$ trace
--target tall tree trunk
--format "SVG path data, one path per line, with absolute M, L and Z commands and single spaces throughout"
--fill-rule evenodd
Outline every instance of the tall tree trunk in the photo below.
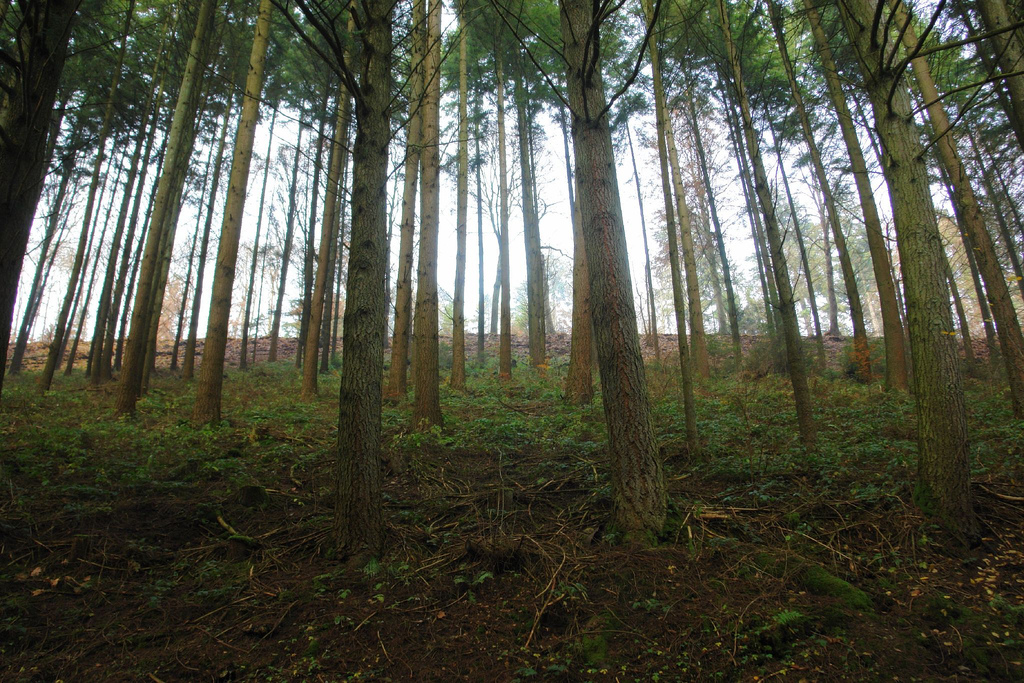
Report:
M 496 88 L 499 165 L 499 201 L 500 205 L 499 222 L 499 264 L 498 268 L 501 284 L 500 313 L 499 365 L 499 379 L 506 380 L 511 379 L 512 362 L 511 349 L 511 310 L 509 217 L 506 148 L 504 86 L 503 61 L 496 49 L 495 59 L 496 65 Z
M 356 136 L 353 153 L 352 230 L 347 286 L 339 402 L 338 455 L 336 474 L 335 538 L 341 551 L 348 554 L 367 553 L 375 556 L 382 550 L 384 529 L 382 510 L 381 472 L 382 346 L 386 313 L 383 288 L 386 256 L 386 200 L 391 112 L 391 33 L 393 4 L 388 0 L 367 0 L 354 6 L 360 13 L 361 56 L 360 93 L 356 98 Z
M 959 324 L 964 346 L 965 362 L 966 367 L 971 368 L 975 365 L 975 359 L 969 326 L 969 322 L 961 299 L 956 281 L 947 259 L 947 279 L 951 291 L 954 307 Z
M 876 128 L 884 146 L 884 169 L 891 199 L 904 280 L 918 422 L 918 481 L 913 498 L 926 513 L 936 515 L 958 536 L 969 543 L 978 537 L 980 531 L 971 505 L 968 437 L 962 381 L 947 287 L 945 260 L 928 183 L 928 174 L 918 130 L 914 124 L 909 93 L 899 85 L 902 72 L 885 66 L 877 23 L 873 22 L 879 0 L 849 0 L 839 5 L 846 30 L 855 51 L 874 113 Z
M 829 95 L 835 111 L 850 162 L 864 220 L 872 266 L 880 301 L 886 357 L 885 386 L 890 389 L 907 390 L 909 384 L 903 326 L 891 271 L 891 264 L 864 156 L 827 38 L 821 26 L 819 16 L 812 0 L 804 0 L 804 5 L 824 74 Z
M 339 92 L 338 115 L 333 134 L 321 231 L 320 247 L 317 255 L 316 272 L 311 299 L 309 323 L 305 343 L 301 399 L 311 401 L 317 392 L 319 356 L 318 352 L 324 318 L 326 292 L 329 285 L 329 269 L 332 247 L 337 237 L 336 218 L 341 191 L 340 183 L 342 166 L 344 159 L 343 149 L 350 98 L 344 88 Z
M 210 307 L 192 417 L 194 424 L 219 423 L 221 418 L 221 401 L 228 327 L 242 220 L 244 212 L 254 139 L 258 121 L 267 51 L 269 43 L 272 0 L 261 0 L 256 21 L 239 123 L 236 133 L 233 156 L 212 287 Z
M 995 189 L 991 165 L 986 164 L 975 140 L 975 132 L 969 132 L 967 137 L 972 150 L 975 164 L 981 172 L 983 184 L 1000 232 L 1001 237 L 1004 243 L 1022 299 L 1024 302 L 1024 273 L 1018 248 L 1007 222 L 999 194 Z
M 197 335 L 207 257 L 214 210 L 218 194 L 223 163 L 223 159 L 230 119 L 234 103 L 233 95 L 228 98 L 224 113 L 218 145 L 212 168 L 213 173 L 202 236 L 194 298 L 190 317 L 189 330 L 185 348 L 182 375 L 183 379 L 190 380 L 194 376 L 197 345 Z M 208 165 L 207 174 L 211 170 Z
M 734 362 L 738 364 L 742 354 L 738 315 L 730 267 L 725 247 L 722 227 L 718 215 L 716 197 L 713 189 L 701 132 L 697 119 L 695 104 L 692 97 L 689 101 L 690 115 L 702 178 L 706 190 L 711 217 L 714 227 L 715 239 L 722 268 L 728 306 L 729 324 L 733 347 Z
M 270 334 L 270 345 L 268 355 L 268 362 L 277 362 L 279 334 L 285 290 L 287 285 L 287 276 L 290 264 L 295 221 L 296 202 L 298 191 L 298 171 L 301 148 L 302 132 L 302 127 L 300 126 L 294 153 L 292 172 L 289 190 L 289 201 L 286 222 L 286 229 L 282 261 Z
M 248 286 L 246 290 L 243 322 L 241 334 L 239 369 L 244 370 L 248 369 L 247 351 L 251 313 L 252 296 L 254 289 L 266 194 L 266 190 L 270 167 L 274 133 L 276 123 L 277 109 L 274 107 L 271 119 L 259 205 L 257 216 L 256 231 L 253 244 Z M 255 365 L 255 356 L 253 361 Z
M 853 331 L 853 361 L 857 369 L 858 378 L 865 382 L 871 379 L 870 352 L 861 301 L 854 271 L 841 224 L 838 209 L 813 132 L 800 88 L 797 82 L 783 31 L 782 16 L 776 0 L 769 0 L 769 9 L 777 42 L 804 137 L 810 156 L 817 183 L 825 204 L 826 214 L 836 246 L 843 274 Z M 808 274 L 808 284 L 810 288 L 810 278 Z
M 178 367 L 178 353 L 184 328 L 185 312 L 188 307 L 189 295 L 191 289 L 195 252 L 200 240 L 200 233 L 203 223 L 203 215 L 201 205 L 197 213 L 197 221 L 190 247 L 184 291 L 179 310 L 175 338 L 171 355 L 170 370 L 175 371 Z M 205 196 L 209 178 L 211 149 L 207 159 L 200 199 Z M 193 299 L 198 302 L 201 298 L 201 292 L 198 288 Z
M 523 225 L 526 258 L 528 339 L 531 365 L 535 367 L 546 364 L 546 345 L 545 340 L 543 294 L 544 281 L 538 219 L 535 200 L 533 172 L 529 147 L 529 128 L 531 124 L 527 114 L 528 96 L 523 83 L 522 66 L 517 60 L 514 78 L 514 99 L 516 107 L 521 179 Z
M 420 196 L 420 215 L 421 221 L 418 259 L 416 303 L 414 327 L 415 340 L 413 425 L 417 428 L 442 424 L 439 394 L 439 365 L 437 267 L 440 197 L 440 130 L 439 126 L 441 81 L 441 0 L 428 1 L 424 65 L 424 82 L 422 131 L 422 166 Z
M 476 199 L 478 247 L 478 310 L 477 333 L 477 363 L 482 365 L 484 361 L 485 349 L 485 302 L 484 279 L 484 253 L 483 230 L 483 203 L 481 181 L 481 168 L 482 162 L 479 144 L 480 139 L 479 122 L 481 115 L 477 99 L 474 120 Z
M 593 322 L 590 293 L 590 283 L 580 215 L 577 199 L 570 199 L 575 202 L 571 209 L 574 241 L 573 262 L 573 297 L 572 320 L 570 336 L 570 355 L 565 387 L 565 398 L 571 405 L 588 405 L 593 400 L 594 392 L 592 367 L 593 363 Z M 573 182 L 570 175 L 570 189 Z
M 657 325 L 657 316 L 654 296 L 654 292 L 647 232 L 643 206 L 641 187 L 630 130 L 627 122 L 626 126 L 631 158 L 640 214 L 645 257 L 645 278 L 649 305 L 650 327 L 650 342 L 654 348 L 656 361 L 661 362 L 661 356 Z
M 455 389 L 464 389 L 466 380 L 465 367 L 466 360 L 465 335 L 465 293 L 468 205 L 468 119 L 467 102 L 468 92 L 466 7 L 459 7 L 459 72 L 457 202 L 457 244 L 455 285 L 453 299 L 453 363 L 450 384 Z
M 151 80 L 152 85 L 142 112 L 142 118 L 131 159 L 128 178 L 124 189 L 103 284 L 100 291 L 90 359 L 91 363 L 90 381 L 94 386 L 112 379 L 111 360 L 113 349 L 114 324 L 124 289 L 124 278 L 137 224 L 137 207 L 132 222 L 127 221 L 137 179 L 140 191 L 144 185 L 147 169 L 143 167 L 141 179 L 139 175 L 139 165 L 144 145 L 146 152 L 144 164 L 148 163 L 155 133 L 155 125 L 163 90 L 163 55 L 170 24 L 170 15 L 165 23 Z M 121 279 L 115 282 L 118 271 L 117 249 L 123 244 L 121 259 Z M 154 98 L 157 103 L 157 111 L 153 110 Z M 124 232 L 127 222 L 129 230 L 126 237 Z M 141 199 L 136 198 L 136 208 Z M 150 128 L 150 117 L 154 125 Z
M 667 235 L 680 368 L 680 376 L 683 392 L 684 419 L 688 451 L 693 458 L 699 454 L 700 444 L 697 429 L 691 365 L 686 336 L 685 322 L 686 310 L 679 261 L 675 215 L 676 206 L 673 200 L 668 141 L 668 132 L 671 127 L 662 78 L 660 54 L 656 36 L 652 31 L 647 44 L 652 68 L 657 130 L 657 139 Z M 641 0 L 646 20 L 649 24 L 657 21 L 650 0 Z M 602 387 L 605 382 L 605 373 L 609 369 L 599 357 L 602 369 L 601 374 Z M 603 300 L 594 297 L 595 303 L 600 304 Z M 593 315 L 595 326 L 599 316 Z M 579 156 L 577 152 L 577 168 L 579 168 Z M 587 254 L 591 254 L 589 244 Z
M 175 212 L 172 203 L 178 194 L 173 185 L 175 179 L 188 162 L 191 151 L 189 129 L 194 129 L 194 121 L 200 94 L 203 69 L 202 56 L 207 47 L 206 37 L 215 11 L 215 0 L 203 0 L 198 13 L 196 25 L 167 141 L 164 162 L 150 218 L 150 227 L 140 271 L 123 366 L 114 412 L 121 415 L 134 413 L 136 403 L 141 392 L 149 335 L 151 310 L 147 304 L 152 296 L 163 237 L 162 233 L 168 215 Z
M 742 73 L 739 55 L 733 42 L 726 0 L 717 0 L 718 10 L 727 53 L 734 77 L 734 85 L 742 116 L 742 126 L 754 172 L 754 185 L 765 220 L 764 226 L 770 246 L 772 267 L 779 298 L 779 310 L 785 341 L 789 373 L 794 395 L 800 439 L 806 448 L 814 448 L 816 433 L 812 403 L 808 385 L 801 339 L 795 311 L 793 295 L 781 236 L 752 118 Z
M 703 318 L 703 307 L 700 297 L 700 292 L 693 241 L 691 213 L 687 204 L 681 169 L 679 162 L 672 123 L 666 112 L 666 123 L 664 129 L 668 150 L 672 181 L 675 193 L 676 211 L 681 242 L 687 301 L 689 308 L 691 359 L 693 370 L 698 377 L 706 378 L 711 374 Z
M 814 335 L 816 340 L 820 365 L 824 368 L 826 360 L 823 338 L 810 265 L 805 244 L 800 226 L 799 216 L 788 181 L 781 144 L 772 124 L 769 118 L 768 123 L 773 140 L 778 163 L 778 171 L 781 176 L 793 224 L 808 291 L 808 301 L 813 324 Z
M 637 329 L 610 130 L 607 116 L 599 53 L 588 54 L 587 45 L 598 46 L 602 17 L 594 16 L 595 6 L 585 0 L 562 0 L 561 26 L 579 189 L 581 223 L 590 277 L 594 324 L 606 422 L 608 426 L 613 505 L 612 522 L 628 536 L 641 541 L 660 531 L 666 519 L 666 493 L 663 466 L 657 447 Z
M 318 202 L 323 149 L 325 140 L 324 133 L 327 118 L 326 113 L 330 88 L 325 87 L 320 113 L 314 163 L 314 174 L 312 186 L 312 197 L 303 264 L 303 293 L 299 335 L 295 359 L 297 369 L 302 367 L 304 349 L 308 334 L 314 275 L 315 244 L 315 228 L 318 211 Z M 333 143 L 330 150 L 333 155 Z
M 109 89 L 105 108 L 97 143 L 97 150 L 84 212 L 84 220 L 78 248 L 69 278 L 68 290 L 57 318 L 55 340 L 67 334 L 66 329 L 69 323 L 70 307 L 82 274 L 85 244 L 93 227 L 93 210 L 102 167 L 105 157 L 106 144 L 113 121 L 120 79 L 125 57 L 132 18 L 134 13 L 134 2 L 130 2 L 120 40 L 120 47 L 111 85 Z M 47 360 L 39 380 L 39 388 L 44 392 L 50 388 L 55 370 L 60 361 L 60 344 L 50 344 Z
M 951 125 L 931 74 L 927 58 L 919 56 L 910 61 L 925 103 L 934 133 L 939 137 L 936 144 L 940 160 L 954 189 L 954 202 L 960 206 L 960 212 L 983 280 L 998 334 L 998 338 L 1006 370 L 1014 416 L 1024 420 L 1024 338 L 995 247 L 984 221 L 981 208 L 951 132 Z M 895 10 L 899 23 L 905 27 L 902 31 L 903 42 L 908 52 L 914 55 L 918 48 L 918 40 L 910 18 L 900 7 Z M 983 9 L 998 5 L 997 0 L 983 0 L 979 4 Z M 1024 114 L 1024 98 L 1020 104 Z M 1021 84 L 1024 89 L 1024 78 L 1020 78 Z
M 746 151 L 741 130 L 734 111 L 733 96 L 729 89 L 727 78 L 723 73 L 720 77 L 726 103 L 726 115 L 729 126 L 729 134 L 733 144 L 734 153 L 739 171 L 742 190 L 755 251 L 755 256 L 766 314 L 766 326 L 770 336 L 777 337 L 779 329 L 778 306 L 774 280 L 770 273 L 771 268 L 769 251 L 765 242 L 763 227 L 751 184 Z
M 993 34 L 990 39 L 991 47 L 1003 75 L 1003 81 L 1008 92 L 1011 108 L 1006 112 L 1011 118 L 1014 130 L 1024 130 L 1024 75 L 1021 70 L 1024 66 L 1024 40 L 1019 29 L 1007 31 L 1019 17 L 1012 18 L 1007 3 L 1003 0 L 978 0 L 975 6 L 979 12 L 986 31 Z M 1020 146 L 1024 150 L 1024 140 L 1018 140 Z M 1016 8 L 1019 15 L 1020 9 L 1019 3 Z M 926 97 L 927 102 L 934 99 Z
M 412 63 L 414 67 L 411 77 L 411 90 L 404 171 L 404 187 L 400 233 L 395 305 L 395 319 L 389 379 L 385 394 L 391 397 L 405 396 L 407 392 L 408 371 L 407 362 L 411 346 L 412 322 L 412 286 L 416 196 L 418 186 L 422 144 L 421 140 L 423 87 L 423 60 L 424 40 L 422 35 L 425 19 L 424 0 L 414 0 L 413 8 Z
M 50 215 L 40 247 L 40 254 L 13 352 L 8 373 L 13 375 L 20 372 L 29 337 L 29 333 L 39 309 L 39 304 L 42 298 L 42 287 L 44 271 L 48 256 L 52 256 L 57 252 L 55 247 L 52 253 L 50 248 L 57 233 L 70 179 L 75 166 L 76 151 L 73 150 L 63 156 L 60 162 L 61 172 L 57 192 L 50 210 Z
M 80 3 L 76 0 L 27 0 L 20 3 L 21 17 L 14 41 L 21 67 L 8 93 L 0 102 L 0 129 L 5 133 L 0 142 L 0 392 L 5 370 L 21 269 L 42 185 L 42 179 L 47 161 L 47 144 L 53 107 L 64 64 L 74 15 Z

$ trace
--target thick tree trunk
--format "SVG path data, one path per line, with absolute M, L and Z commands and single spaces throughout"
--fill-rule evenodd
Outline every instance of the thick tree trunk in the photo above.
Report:
M 608 426 L 613 503 L 612 522 L 629 537 L 644 541 L 662 529 L 666 512 L 666 493 L 663 466 L 656 442 L 637 329 L 610 130 L 607 116 L 599 53 L 587 54 L 588 36 L 593 38 L 592 46 L 600 45 L 601 17 L 594 17 L 595 6 L 585 0 L 562 0 L 561 25 L 578 181 L 580 216 L 590 278 L 594 325 L 606 422 Z
M 926 513 L 937 515 L 958 537 L 970 543 L 980 535 L 971 504 L 968 436 L 961 373 L 947 287 L 945 259 L 929 188 L 924 152 L 913 118 L 909 93 L 898 83 L 903 74 L 884 67 L 885 60 L 881 53 L 881 38 L 873 27 L 877 0 L 850 0 L 840 5 L 847 34 L 853 44 L 874 112 L 877 131 L 884 145 L 884 169 L 890 193 L 903 273 L 913 364 L 918 426 L 918 482 L 913 497 Z
M 804 0 L 804 5 L 824 74 L 830 98 L 837 116 L 854 177 L 866 230 L 874 275 L 879 295 L 886 355 L 885 386 L 890 389 L 906 390 L 909 386 L 903 326 L 891 271 L 891 264 L 864 156 L 827 38 L 821 26 L 819 16 L 812 0 Z
M 417 270 L 417 285 L 414 330 L 415 339 L 413 424 L 417 429 L 442 423 L 439 392 L 439 364 L 437 266 L 440 201 L 440 128 L 441 58 L 441 0 L 427 1 L 427 26 L 424 62 L 423 116 L 421 133 L 423 146 L 420 197 L 420 237 Z
M 175 190 L 174 181 L 187 165 L 191 150 L 190 129 L 194 130 L 194 121 L 200 94 L 203 69 L 202 55 L 207 47 L 206 37 L 215 11 L 215 0 L 203 0 L 198 12 L 196 25 L 167 141 L 166 151 L 150 219 L 150 228 L 141 265 L 124 362 L 114 411 L 120 415 L 134 413 L 136 403 L 141 392 L 149 337 L 151 309 L 148 305 L 154 288 L 164 228 L 168 215 L 174 213 L 175 208 L 172 204 L 178 194 Z
M 765 221 L 764 225 L 771 251 L 772 268 L 779 297 L 779 310 L 785 341 L 789 373 L 794 395 L 800 439 L 806 448 L 814 448 L 816 432 L 811 398 L 807 380 L 802 343 L 795 311 L 793 294 L 780 232 L 749 105 L 742 73 L 739 55 L 733 42 L 726 0 L 718 0 L 717 5 L 728 57 L 733 72 L 735 89 L 742 116 L 742 126 L 754 172 L 754 187 L 760 202 Z
M 456 230 L 457 234 L 456 271 L 453 299 L 453 363 L 450 384 L 455 389 L 464 389 L 466 380 L 465 315 L 465 288 L 467 247 L 468 191 L 468 113 L 467 108 L 468 86 L 467 59 L 467 30 L 464 6 L 459 8 L 459 72 L 457 202 Z
M 352 230 L 347 287 L 340 394 L 334 530 L 339 549 L 345 554 L 379 554 L 383 546 L 384 525 L 382 511 L 381 471 L 382 347 L 386 314 L 383 289 L 386 254 L 386 200 L 391 112 L 391 33 L 393 4 L 387 0 L 366 0 L 358 6 L 361 41 L 359 94 L 355 103 L 357 130 L 353 153 Z
M 201 243 L 195 291 L 190 318 L 189 329 L 184 355 L 182 375 L 183 379 L 190 380 L 194 376 L 197 345 L 197 334 L 207 257 L 214 210 L 219 188 L 230 118 L 235 98 L 230 95 L 225 111 L 213 166 L 213 175 L 208 199 Z
M 565 400 L 574 405 L 588 405 L 593 399 L 594 393 L 592 365 L 593 361 L 593 322 L 591 305 L 589 271 L 587 265 L 578 201 L 570 199 L 575 202 L 571 209 L 574 240 L 573 265 L 573 302 L 570 338 L 570 355 L 565 387 Z
M 210 307 L 192 417 L 194 424 L 219 423 L 221 418 L 221 401 L 228 328 L 238 249 L 254 140 L 258 121 L 267 51 L 269 43 L 272 0 L 261 0 L 257 16 L 239 123 L 236 133 L 233 156 L 212 287 Z
M 14 41 L 21 67 L 8 93 L 0 103 L 0 128 L 4 133 L 0 146 L 0 392 L 6 363 L 21 269 L 42 184 L 51 116 L 64 64 L 74 16 L 79 4 L 77 0 L 29 0 L 18 4 L 22 15 Z
M 954 190 L 953 200 L 958 205 L 987 293 L 1005 365 L 1014 415 L 1018 419 L 1024 419 L 1024 338 L 996 250 L 985 223 L 981 208 L 951 132 L 951 125 L 939 96 L 926 57 L 916 57 L 911 63 L 929 115 L 934 134 L 940 136 L 936 144 L 940 159 Z M 914 27 L 907 25 L 902 33 L 904 45 L 911 54 L 917 51 L 918 42 Z M 901 8 L 896 11 L 900 25 L 908 24 L 912 20 Z M 984 8 L 998 6 L 997 0 L 982 0 L 979 4 Z M 1024 98 L 1020 104 L 1024 114 Z

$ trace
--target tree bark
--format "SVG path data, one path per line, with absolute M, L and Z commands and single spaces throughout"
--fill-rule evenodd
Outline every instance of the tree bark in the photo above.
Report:
M 189 330 L 185 348 L 182 375 L 183 379 L 190 380 L 194 377 L 198 326 L 209 242 L 214 210 L 219 188 L 230 118 L 234 102 L 234 96 L 229 96 L 225 111 L 213 166 L 213 173 L 202 236 L 194 298 L 190 317 Z
M 114 412 L 119 415 L 132 414 L 141 391 L 149 336 L 151 310 L 148 303 L 152 295 L 163 236 L 163 231 L 167 216 L 175 211 L 172 204 L 177 194 L 173 185 L 175 179 L 188 162 L 191 151 L 191 142 L 186 142 L 190 128 L 194 130 L 194 119 L 199 98 L 203 70 L 200 58 L 207 44 L 206 38 L 215 10 L 215 0 L 203 0 L 198 13 L 197 20 L 167 141 L 163 165 L 150 218 L 150 228 L 141 265 L 122 372 Z
M 612 522 L 630 538 L 645 540 L 662 529 L 665 520 L 667 500 L 663 467 L 655 438 L 649 398 L 640 349 L 611 138 L 600 66 L 599 39 L 603 17 L 594 16 L 595 6 L 585 0 L 561 0 L 561 27 L 579 190 L 581 223 L 590 277 L 594 325 L 606 422 L 608 427 L 613 503 Z
M 904 280 L 918 422 L 918 480 L 913 499 L 928 514 L 935 515 L 966 543 L 980 536 L 972 507 L 970 489 L 969 450 L 962 380 L 947 286 L 945 260 L 929 188 L 924 152 L 914 121 L 909 93 L 898 84 L 902 74 L 884 66 L 885 60 L 881 53 L 881 38 L 872 27 L 878 0 L 851 0 L 839 5 L 847 33 L 854 48 L 875 115 L 876 128 L 884 146 L 884 170 L 890 193 Z
M 453 363 L 450 384 L 455 389 L 464 389 L 466 381 L 465 365 L 466 361 L 465 326 L 465 293 L 468 205 L 468 113 L 467 108 L 468 86 L 467 59 L 467 27 L 465 13 L 466 9 L 463 5 L 459 10 L 459 45 L 458 158 L 457 181 L 457 236 L 456 271 L 453 301 Z
M 794 395 L 800 440 L 807 449 L 815 446 L 816 430 L 810 393 L 808 385 L 801 339 L 795 311 L 794 299 L 777 219 L 760 152 L 759 144 L 748 101 L 738 52 L 733 42 L 726 0 L 717 0 L 718 10 L 727 53 L 734 77 L 734 85 L 742 117 L 742 126 L 754 172 L 754 185 L 765 221 L 764 225 L 771 251 L 772 268 L 779 297 L 779 310 L 785 342 L 789 373 Z
M 495 58 L 496 66 L 496 83 L 497 117 L 499 164 L 499 201 L 500 205 L 499 222 L 499 273 L 501 284 L 499 358 L 499 380 L 510 380 L 512 367 L 511 344 L 511 311 L 509 218 L 505 121 L 504 82 L 503 61 L 496 48 Z
M 827 38 L 821 26 L 819 16 L 812 0 L 804 0 L 804 5 L 824 74 L 828 91 L 836 114 L 851 166 L 864 220 L 872 266 L 879 295 L 886 356 L 885 385 L 888 389 L 907 390 L 909 383 L 904 339 L 905 335 L 891 272 L 892 268 L 864 156 Z
M 359 93 L 355 96 L 356 130 L 353 159 L 351 247 L 347 283 L 339 404 L 338 453 L 336 476 L 335 537 L 340 550 L 347 554 L 379 554 L 383 547 L 384 527 L 382 511 L 381 471 L 382 349 L 386 315 L 384 293 L 386 251 L 386 199 L 390 134 L 392 3 L 387 0 L 365 0 L 357 5 L 361 40 Z
M 440 200 L 440 140 L 441 44 L 441 0 L 427 1 L 427 28 L 425 45 L 422 135 L 422 166 L 420 194 L 420 237 L 418 258 L 416 304 L 414 327 L 415 341 L 413 426 L 419 428 L 440 425 L 442 421 L 439 392 L 439 366 L 437 265 Z
M 221 419 L 221 402 L 229 318 L 241 228 L 254 140 L 258 121 L 267 51 L 269 43 L 272 0 L 261 0 L 256 21 L 239 123 L 236 132 L 233 156 L 212 287 L 210 307 L 192 417 L 193 424 L 219 423 Z

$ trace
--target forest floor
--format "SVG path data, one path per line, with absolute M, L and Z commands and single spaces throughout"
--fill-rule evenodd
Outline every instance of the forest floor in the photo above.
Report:
M 851 381 L 842 370 L 842 343 L 832 343 L 830 364 L 811 375 L 820 435 L 815 453 L 799 447 L 788 379 L 776 372 L 764 342 L 749 342 L 743 371 L 728 371 L 728 340 L 714 338 L 714 375 L 697 386 L 697 413 L 704 449 L 698 458 L 686 453 L 677 369 L 649 362 L 648 377 L 670 491 L 670 519 L 654 547 L 630 547 L 607 524 L 611 503 L 601 402 L 579 408 L 563 403 L 564 344 L 558 343 L 545 373 L 529 369 L 521 357 L 511 383 L 499 386 L 493 361 L 472 369 L 465 394 L 441 388 L 445 427 L 422 433 L 411 431 L 408 402 L 385 404 L 385 447 L 390 459 L 406 465 L 385 475 L 386 551 L 359 569 L 333 558 L 330 538 L 338 371 L 322 375 L 319 399 L 299 402 L 299 378 L 289 360 L 226 373 L 223 426 L 197 429 L 188 424 L 195 387 L 161 370 L 132 420 L 112 417 L 114 387 L 91 388 L 79 373 L 59 378 L 53 392 L 38 396 L 32 372 L 6 379 L 0 413 L 0 681 L 300 681 L 383 680 L 471 681 L 908 680 L 1023 680 L 1024 666 L 1024 422 L 1013 420 L 1002 385 L 974 377 L 967 380 L 975 506 L 984 528 L 984 545 L 964 551 L 914 507 L 915 423 L 911 397 Z

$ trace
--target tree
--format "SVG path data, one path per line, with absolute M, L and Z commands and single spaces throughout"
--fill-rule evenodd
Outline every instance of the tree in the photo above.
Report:
M 585 0 L 561 0 L 561 32 L 578 183 L 582 231 L 590 277 L 595 337 L 608 433 L 613 493 L 613 522 L 629 536 L 640 539 L 660 531 L 664 523 L 667 503 L 663 466 L 655 438 L 637 328 L 626 251 L 624 231 L 601 66 L 601 31 L 609 16 Z
M 457 239 L 456 272 L 453 302 L 453 363 L 450 384 L 454 389 L 464 389 L 466 380 L 465 369 L 466 355 L 465 332 L 465 289 L 468 198 L 468 118 L 467 107 L 468 85 L 467 52 L 467 35 L 466 8 L 464 4 L 458 9 L 459 23 L 459 70 L 457 204 Z
M 210 47 L 206 38 L 215 10 L 215 0 L 203 0 L 198 12 L 196 23 L 166 145 L 163 163 L 150 216 L 150 226 L 140 270 L 125 355 L 123 372 L 119 384 L 115 412 L 120 415 L 135 413 L 135 405 L 142 390 L 144 369 L 150 333 L 154 291 L 163 287 L 158 286 L 158 262 L 169 231 L 167 224 L 175 213 L 186 166 L 191 152 L 196 112 L 200 96 L 204 53 Z
M 884 13 L 876 0 L 849 0 L 839 6 L 845 29 L 853 46 L 873 111 L 876 130 L 884 147 L 883 168 L 890 195 L 904 281 L 918 423 L 918 479 L 913 498 L 925 512 L 937 516 L 962 542 L 973 543 L 980 531 L 971 505 L 968 439 L 962 381 L 946 281 L 945 259 L 929 188 L 927 168 L 907 89 L 901 85 L 902 65 L 889 64 L 881 52 L 891 23 L 880 21 Z
M 424 80 L 422 134 L 422 156 L 420 224 L 420 234 L 415 321 L 414 371 L 415 375 L 413 422 L 416 428 L 442 424 L 439 393 L 437 261 L 440 202 L 440 150 L 441 6 L 441 0 L 427 1 L 426 46 L 424 60 Z
M 249 171 L 262 91 L 264 70 L 270 36 L 271 0 L 260 0 L 242 103 L 241 115 L 236 133 L 232 164 L 215 269 L 204 350 L 196 390 L 196 400 L 191 418 L 194 424 L 219 423 L 221 416 L 221 399 L 228 326 L 241 226 L 247 192 Z

